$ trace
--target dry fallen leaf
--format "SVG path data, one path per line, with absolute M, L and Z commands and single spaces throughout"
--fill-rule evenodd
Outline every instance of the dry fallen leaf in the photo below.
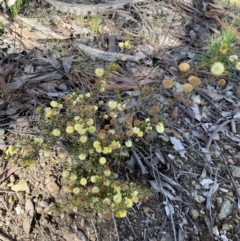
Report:
M 22 169 L 22 167 L 20 167 L 17 165 L 14 166 L 9 169 L 3 171 L 0 175 L 0 182 L 1 182 L 7 179 L 11 174 L 20 169 Z
M 11 190 L 17 192 L 22 191 L 26 191 L 28 194 L 30 190 L 27 183 L 23 180 L 20 180 L 19 182 L 11 187 Z
M 31 229 L 31 225 L 33 220 L 34 214 L 35 213 L 34 206 L 31 200 L 29 199 L 27 199 L 25 205 L 25 210 L 26 216 L 23 222 L 23 229 L 26 234 L 29 234 Z

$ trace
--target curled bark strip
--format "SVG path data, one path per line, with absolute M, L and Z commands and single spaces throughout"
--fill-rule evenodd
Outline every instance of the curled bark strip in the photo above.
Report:
M 83 52 L 93 58 L 101 59 L 102 60 L 111 62 L 116 61 L 129 61 L 136 62 L 138 63 L 140 59 L 137 57 L 129 55 L 127 55 L 119 53 L 107 52 L 100 50 L 92 48 L 83 44 L 79 43 L 75 41 L 74 43 L 73 41 L 73 47 Z
M 221 128 L 222 128 L 233 121 L 240 121 L 240 119 L 238 118 L 233 118 L 235 119 L 228 120 L 224 122 L 216 128 L 209 138 L 209 139 L 206 145 L 206 149 L 210 150 L 209 149 L 211 144 L 214 137 Z

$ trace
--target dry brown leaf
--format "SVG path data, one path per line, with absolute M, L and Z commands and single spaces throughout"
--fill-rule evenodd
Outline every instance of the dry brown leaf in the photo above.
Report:
M 34 206 L 31 200 L 29 199 L 27 199 L 25 205 L 25 210 L 26 216 L 23 222 L 23 229 L 26 234 L 29 234 L 31 229 L 31 226 L 33 219 L 35 211 Z
M 4 181 L 5 180 L 13 173 L 18 170 L 22 169 L 22 167 L 20 167 L 17 165 L 14 166 L 9 169 L 3 171 L 0 175 L 0 182 Z

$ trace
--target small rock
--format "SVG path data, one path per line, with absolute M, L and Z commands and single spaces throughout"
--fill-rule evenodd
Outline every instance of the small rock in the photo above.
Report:
M 218 197 L 217 200 L 217 208 L 220 208 L 222 204 L 223 200 L 221 197 Z
M 22 180 L 19 181 L 19 182 L 11 187 L 11 190 L 17 192 L 22 191 L 26 191 L 28 194 L 30 190 L 26 182 Z
M 44 201 L 41 201 L 37 204 L 40 206 L 44 208 L 48 207 L 49 206 L 49 202 L 42 200 Z
M 238 161 L 240 161 L 240 153 L 237 153 L 236 156 L 235 154 L 233 158 L 237 160 Z
M 222 230 L 226 230 L 227 231 L 231 229 L 228 224 L 223 224 L 222 226 Z
M 205 197 L 204 197 L 200 195 L 196 195 L 194 198 L 194 200 L 198 203 L 204 203 L 205 201 Z
M 228 215 L 232 212 L 233 206 L 231 202 L 229 200 L 225 199 L 222 204 L 218 215 L 218 219 L 221 220 L 225 219 Z
M 196 220 L 199 216 L 199 212 L 196 210 L 192 209 L 189 211 L 189 215 L 190 215 L 192 219 Z
M 233 176 L 234 177 L 238 177 L 239 179 L 240 175 L 240 167 L 236 166 L 231 166 L 230 169 Z
M 229 158 L 227 161 L 228 163 L 234 165 L 235 164 L 233 160 L 234 159 Z
M 47 190 L 54 196 L 56 196 L 58 193 L 60 189 L 59 186 L 54 182 L 56 181 L 50 181 L 52 182 L 48 182 L 46 185 Z
M 144 207 L 143 210 L 146 214 L 147 213 L 150 211 L 150 208 L 148 207 Z
M 212 230 L 214 235 L 219 236 L 219 231 L 217 226 L 214 226 Z

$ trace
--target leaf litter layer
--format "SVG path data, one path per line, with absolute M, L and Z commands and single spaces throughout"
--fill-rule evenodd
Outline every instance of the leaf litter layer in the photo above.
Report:
M 213 240 L 214 235 L 219 240 L 239 240 L 238 224 L 239 220 L 239 136 L 239 90 L 238 86 L 239 72 L 227 58 L 237 53 L 239 47 L 234 41 L 223 46 L 232 32 L 236 39 L 240 37 L 236 25 L 231 25 L 231 33 L 220 33 L 220 27 L 228 29 L 231 23 L 238 21 L 236 8 L 217 3 L 196 1 L 172 4 L 160 1 L 129 5 L 126 2 L 125 10 L 119 9 L 105 11 L 102 22 L 96 27 L 89 17 L 67 17 L 47 7 L 39 9 L 33 16 L 31 8 L 27 17 L 20 13 L 13 22 L 1 16 L 4 32 L 2 45 L 1 76 L 1 149 L 3 154 L 16 138 L 31 138 L 39 133 L 38 120 L 34 112 L 39 104 L 48 106 L 51 101 L 77 90 L 87 94 L 98 81 L 94 73 L 95 69 L 101 67 L 108 73 L 103 99 L 120 98 L 130 100 L 129 109 L 142 103 L 144 109 L 134 114 L 141 120 L 156 102 L 161 106 L 160 118 L 164 120 L 165 132 L 160 136 L 152 133 L 144 143 L 135 142 L 132 150 L 118 169 L 118 175 L 127 180 L 132 180 L 142 186 L 152 187 L 154 195 L 145 203 L 136 205 L 129 211 L 128 218 L 105 220 L 90 212 L 78 210 L 74 207 L 69 211 L 57 211 L 53 207 L 60 198 L 67 201 L 67 196 L 62 195 L 62 172 L 66 166 L 67 150 L 62 146 L 54 146 L 52 158 L 42 157 L 26 164 L 29 166 L 21 169 L 16 165 L 26 166 L 21 160 L 2 161 L 1 192 L 2 237 L 6 240 L 83 240 L 88 238 L 92 240 L 182 240 Z M 229 71 L 218 77 L 212 74 L 210 68 L 213 63 L 222 60 Z M 189 63 L 190 70 L 181 72 L 178 66 L 182 62 Z M 129 40 L 132 47 L 128 49 L 121 49 L 118 44 Z M 190 75 L 201 79 L 201 83 L 196 87 L 190 81 Z M 212 33 L 216 33 L 216 38 L 211 40 Z M 228 53 L 220 53 L 226 49 Z

